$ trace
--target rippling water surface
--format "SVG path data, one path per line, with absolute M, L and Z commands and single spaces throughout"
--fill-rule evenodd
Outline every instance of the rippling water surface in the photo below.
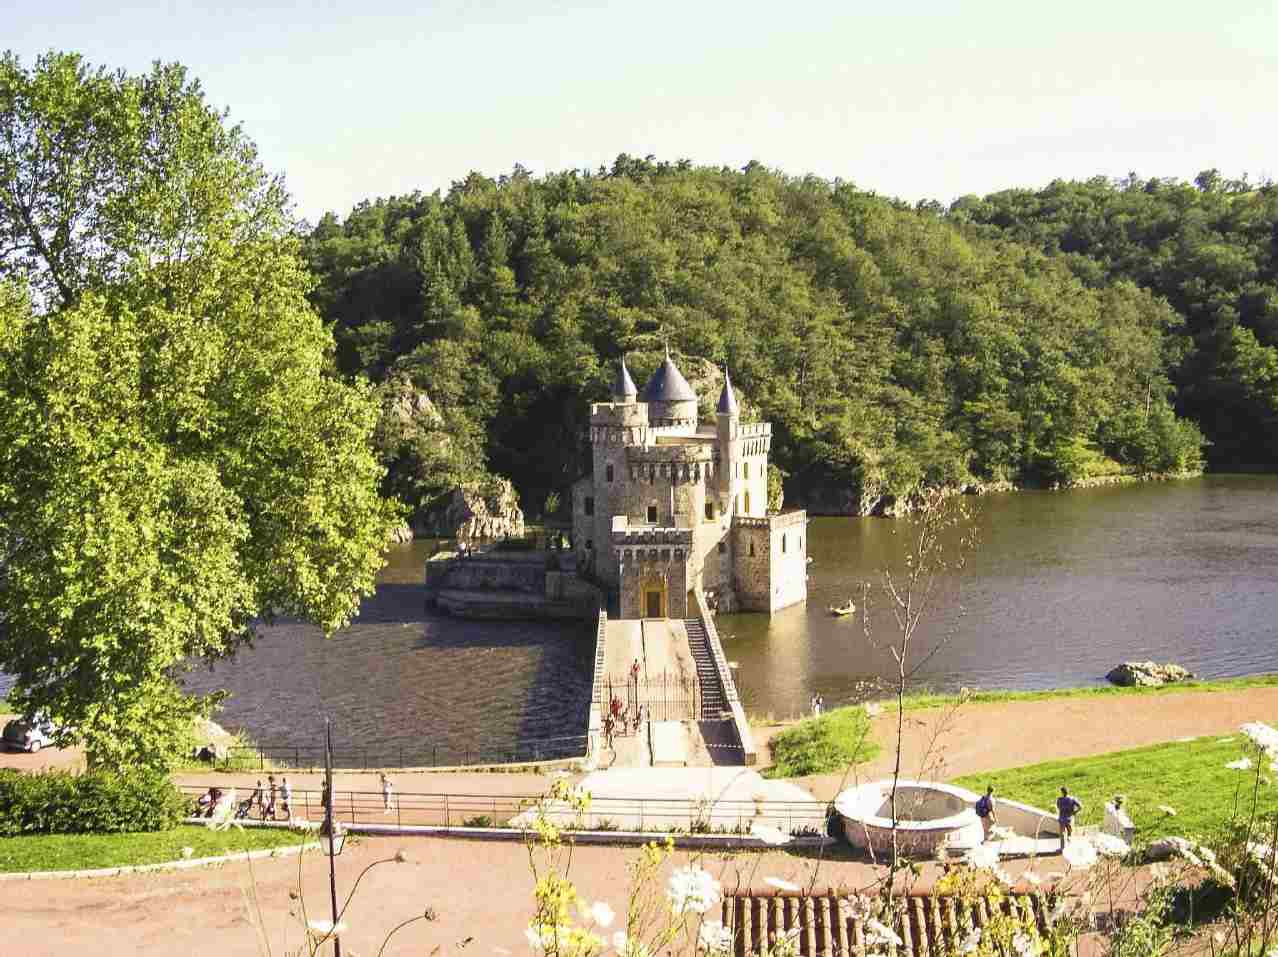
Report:
M 1210 678 L 1278 670 L 1278 476 L 1214 476 L 1198 479 L 1073 491 L 998 494 L 975 500 L 981 543 L 962 574 L 943 582 L 918 638 L 920 652 L 932 647 L 948 632 L 950 641 L 920 670 L 919 681 L 938 689 L 968 687 L 1033 689 L 1103 683 L 1105 672 L 1124 659 L 1172 660 Z M 809 527 L 809 600 L 770 619 L 755 615 L 720 616 L 718 624 L 729 658 L 737 661 L 747 707 L 782 714 L 804 709 L 813 691 L 823 693 L 827 706 L 855 697 L 859 683 L 891 673 L 891 661 L 867 643 L 860 620 L 832 618 L 827 607 L 859 593 L 860 582 L 877 581 L 884 566 L 899 565 L 909 528 L 906 522 L 878 519 L 814 518 Z M 870 619 L 874 631 L 886 635 L 891 627 L 881 594 Z
M 315 627 L 290 622 L 267 628 L 257 645 L 211 671 L 198 670 L 190 674 L 187 685 L 202 692 L 224 687 L 232 692 L 219 720 L 225 725 L 244 728 L 261 744 L 320 741 L 325 710 L 332 714 L 335 747 L 377 746 L 378 750 L 419 755 L 437 747 L 440 755 L 509 747 L 515 742 L 585 733 L 594 641 L 594 624 L 466 621 L 425 612 L 422 567 L 430 548 L 420 542 L 393 548 L 375 595 L 365 601 L 354 624 L 326 640 Z
M 1278 476 L 1214 476 L 1201 479 L 1059 493 L 1027 492 L 978 498 L 981 545 L 960 577 L 945 581 L 919 635 L 919 650 L 930 648 L 944 632 L 953 635 L 916 679 L 935 688 L 1041 688 L 1101 683 L 1110 667 L 1125 659 L 1174 660 L 1210 678 L 1278 670 Z M 332 714 L 337 746 L 379 745 L 408 750 L 508 747 L 515 741 L 584 732 L 594 639 L 592 625 L 465 621 L 425 613 L 422 590 L 425 542 L 393 549 L 376 595 L 365 602 L 355 623 L 327 641 L 312 627 L 291 623 L 269 628 L 257 646 L 215 669 L 192 672 L 190 685 L 203 692 L 224 686 L 232 692 L 221 720 L 245 728 L 261 743 L 317 742 L 326 708 Z M 826 608 L 859 593 L 859 585 L 900 559 L 909 524 L 885 519 L 817 518 L 809 525 L 810 600 L 776 615 L 720 616 L 719 627 L 729 658 L 739 662 L 739 680 L 748 708 L 785 714 L 803 709 L 815 690 L 831 705 L 856 697 L 863 682 L 890 671 L 890 661 L 867 644 L 859 620 L 831 618 Z M 878 634 L 890 628 L 880 600 L 870 620 Z

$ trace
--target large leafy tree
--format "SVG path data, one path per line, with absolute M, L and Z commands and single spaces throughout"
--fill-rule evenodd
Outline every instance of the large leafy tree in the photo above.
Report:
M 76 56 L 50 53 L 27 70 L 11 55 L 0 61 L 0 668 L 19 678 L 11 696 L 21 708 L 45 710 L 84 740 L 93 763 L 116 767 L 169 762 L 193 717 L 213 704 L 184 695 L 180 674 L 191 662 L 225 656 L 253 637 L 254 622 L 280 614 L 306 617 L 330 632 L 349 620 L 372 582 L 397 511 L 377 491 L 382 472 L 369 445 L 379 406 L 368 389 L 332 375 L 332 340 L 306 298 L 312 284 L 298 254 L 281 185 L 263 172 L 245 135 L 211 107 L 179 66 L 157 65 L 141 78 L 91 69 Z

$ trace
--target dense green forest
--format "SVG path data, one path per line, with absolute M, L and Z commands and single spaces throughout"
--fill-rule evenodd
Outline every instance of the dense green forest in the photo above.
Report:
M 307 235 L 303 250 L 318 279 L 313 302 L 334 327 L 341 370 L 378 382 L 388 411 L 420 392 L 429 397 L 429 415 L 406 430 L 403 416 L 388 415 L 377 437 L 391 490 L 416 508 L 457 482 L 509 475 L 533 515 L 579 474 L 587 403 L 604 398 L 615 359 L 624 351 L 641 382 L 667 340 L 680 363 L 725 363 L 759 415 L 774 422 L 773 458 L 787 474 L 790 500 L 858 506 L 926 484 L 1065 483 L 1116 472 L 1165 472 L 1201 467 L 1204 423 L 1220 461 L 1274 461 L 1273 411 L 1278 407 L 1278 302 L 1274 278 L 1276 191 L 1233 183 L 1091 182 L 914 207 L 817 177 L 792 178 L 753 164 L 740 171 L 622 157 L 609 169 L 534 176 L 520 168 L 495 180 L 474 173 L 443 194 L 398 197 L 360 204 L 343 221 L 329 214 Z
M 1040 191 L 1010 190 L 981 198 L 965 197 L 951 206 L 950 221 L 981 225 L 976 234 L 1025 242 L 1063 259 L 1088 287 L 1100 290 L 1119 280 L 1129 280 L 1165 299 L 1184 320 L 1180 362 L 1170 372 L 1178 391 L 1178 409 L 1201 426 L 1211 444 L 1206 453 L 1213 464 L 1224 466 L 1278 463 L 1278 264 L 1278 186 L 1225 179 L 1213 169 L 1199 174 L 1194 183 L 1131 176 L 1119 183 L 1098 177 L 1083 183 L 1056 181 Z

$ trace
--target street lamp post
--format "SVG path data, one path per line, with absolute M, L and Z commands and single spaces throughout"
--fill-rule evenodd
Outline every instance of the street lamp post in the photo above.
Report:
M 331 749 L 331 719 L 326 718 L 325 782 L 324 787 L 325 820 L 321 831 L 321 845 L 327 854 L 329 861 L 331 901 L 332 910 L 334 957 L 341 957 L 341 949 L 337 926 L 339 917 L 336 887 L 334 858 L 342 852 L 345 835 L 334 829 L 333 814 L 332 764 Z

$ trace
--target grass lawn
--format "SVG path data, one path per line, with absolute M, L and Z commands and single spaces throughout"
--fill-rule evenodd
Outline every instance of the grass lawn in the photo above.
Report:
M 156 832 L 108 834 L 35 835 L 0 838 L 0 872 L 89 869 L 165 862 L 181 859 L 181 848 L 191 846 L 195 858 L 215 856 L 232 852 L 295 845 L 305 841 L 304 835 L 282 829 L 255 828 L 240 830 L 213 831 L 204 827 L 184 825 L 169 830 Z
M 1188 742 L 1175 742 L 1079 759 L 1055 761 L 985 774 L 962 776 L 952 783 L 980 792 L 988 782 L 994 784 L 999 795 L 1053 811 L 1062 784 L 1084 803 L 1079 824 L 1101 824 L 1104 804 L 1118 793 L 1126 796 L 1126 807 L 1142 842 L 1169 835 L 1204 837 L 1229 820 L 1237 807 L 1240 814 L 1249 810 L 1256 771 L 1228 770 L 1225 765 L 1243 756 L 1246 739 L 1239 733 L 1227 736 L 1198 738 Z M 1262 811 L 1278 811 L 1278 789 L 1272 784 L 1260 786 Z M 1171 806 L 1177 813 L 1173 817 L 1157 809 L 1159 805 Z
M 879 745 L 870 739 L 870 720 L 863 707 L 854 706 L 834 710 L 818 718 L 805 719 L 772 739 L 771 747 L 774 764 L 761 773 L 768 778 L 786 778 L 846 769 L 850 765 L 872 759 L 880 750 Z
M 1156 687 L 1124 687 L 1108 685 L 1034 691 L 972 691 L 962 699 L 967 703 L 986 703 L 1016 701 L 1031 701 L 1055 698 L 1092 697 L 1116 695 L 1150 695 L 1171 694 L 1188 691 L 1197 692 L 1226 692 L 1258 687 L 1278 687 L 1278 673 L 1225 679 L 1190 681 Z M 959 694 L 936 694 L 923 692 L 905 696 L 905 707 L 907 711 L 948 706 L 959 703 Z M 881 703 L 890 708 L 896 707 L 894 699 L 886 699 Z

